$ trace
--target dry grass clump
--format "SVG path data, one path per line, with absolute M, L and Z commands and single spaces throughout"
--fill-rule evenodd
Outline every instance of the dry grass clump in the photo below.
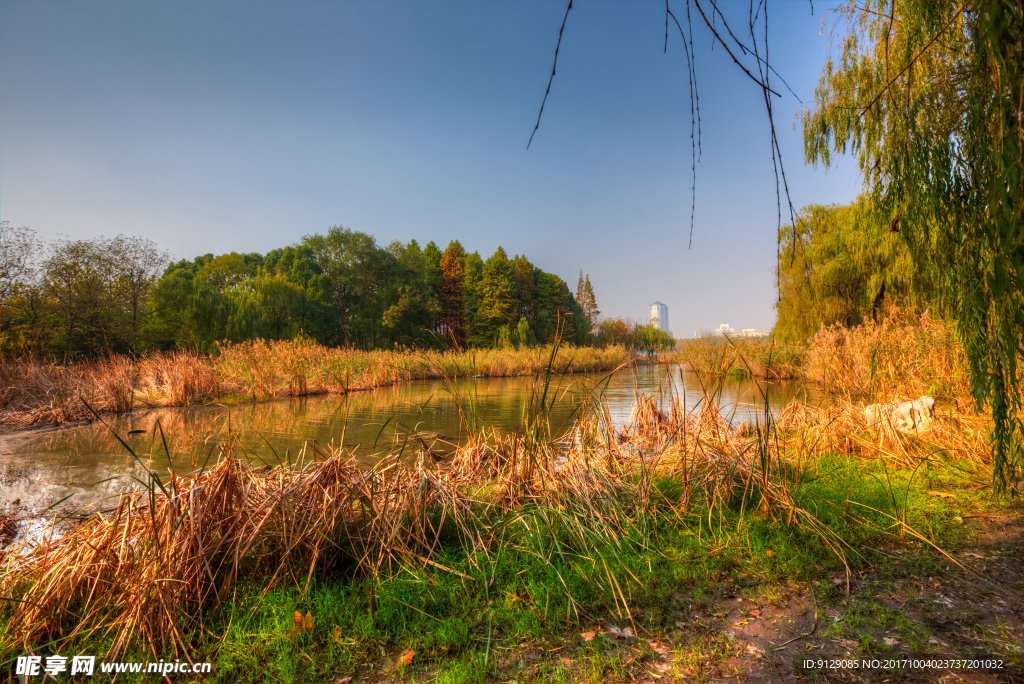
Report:
M 14 360 L 0 359 L 0 424 L 15 428 L 23 428 L 38 424 L 60 424 L 89 418 L 91 414 L 83 399 L 100 411 L 118 412 L 129 410 L 134 406 L 136 367 L 134 361 L 128 357 L 112 355 L 107 359 L 69 366 L 27 358 Z
M 153 483 L 149 489 L 120 497 L 114 510 L 96 514 L 60 533 L 47 537 L 29 552 L 8 554 L 0 587 L 6 596 L 19 595 L 18 613 L 9 623 L 17 628 L 4 635 L 6 643 L 30 642 L 44 634 L 68 638 L 98 629 L 114 636 L 112 655 L 137 642 L 171 646 L 180 657 L 188 657 L 184 634 L 202 627 L 202 609 L 228 599 L 238 576 L 258 572 L 266 575 L 268 587 L 284 580 L 299 582 L 341 546 L 359 565 L 379 568 L 383 560 L 428 554 L 438 539 L 422 514 L 439 506 L 457 516 L 461 505 L 448 480 L 443 481 L 421 461 L 411 466 L 392 460 L 363 473 L 347 455 L 337 451 L 299 471 L 279 468 L 267 473 L 237 458 L 229 447 L 220 462 L 206 473 Z
M 870 321 L 851 329 L 836 326 L 821 330 L 811 339 L 806 361 L 806 377 L 828 391 L 844 396 L 884 402 L 909 400 L 924 395 L 948 399 L 964 410 L 972 404 L 966 356 L 951 323 L 932 318 L 927 311 L 918 318 L 898 310 L 890 310 L 889 315 L 877 324 Z
M 77 364 L 63 365 L 30 358 L 0 359 L 0 426 L 18 429 L 44 424 L 61 424 L 93 417 L 82 399 L 99 413 L 129 411 L 140 401 L 149 406 L 185 406 L 241 394 L 259 402 L 282 397 L 344 392 L 387 386 L 410 381 L 443 377 L 437 369 L 437 358 L 443 358 L 455 378 L 535 375 L 545 370 L 552 347 L 458 351 L 435 354 L 412 350 L 360 351 L 325 347 L 302 339 L 291 341 L 255 341 L 222 345 L 218 355 L 212 358 L 185 351 L 155 352 L 140 360 L 115 354 L 104 359 Z M 559 346 L 553 365 L 559 372 L 574 373 L 615 369 L 632 358 L 621 346 L 602 349 Z
M 680 349 L 671 356 L 672 361 L 684 364 L 693 371 L 703 375 L 735 375 L 743 377 L 754 377 L 774 380 L 801 378 L 804 353 L 804 348 L 797 345 L 777 345 L 773 339 L 733 339 L 706 337 L 697 339 L 680 341 Z
M 188 635 L 202 632 L 204 609 L 229 600 L 239 580 L 257 578 L 268 586 L 285 583 L 304 584 L 320 568 L 347 564 L 366 576 L 397 572 L 404 564 L 440 566 L 434 556 L 446 545 L 460 544 L 473 554 L 493 555 L 504 543 L 523 543 L 509 536 L 515 528 L 528 535 L 539 533 L 538 524 L 557 537 L 567 536 L 585 550 L 597 540 L 615 540 L 650 523 L 650 516 L 678 516 L 695 503 L 726 506 L 744 493 L 759 494 L 763 512 L 794 524 L 816 526 L 814 515 L 797 507 L 787 493 L 786 477 L 762 451 L 768 444 L 729 426 L 711 401 L 694 413 L 675 400 L 663 411 L 652 398 L 640 400 L 630 423 L 618 431 L 609 423 L 607 406 L 584 416 L 561 442 L 544 438 L 543 399 L 534 406 L 538 413 L 527 433 L 455 447 L 413 435 L 414 453 L 386 455 L 373 469 L 361 470 L 348 453 L 308 447 L 311 458 L 303 468 L 257 468 L 237 457 L 230 445 L 222 448 L 222 459 L 211 470 L 162 482 L 154 476 L 148 488 L 120 497 L 114 509 L 93 515 L 31 545 L 7 553 L 0 577 L 0 592 L 17 600 L 3 643 L 9 646 L 103 635 L 113 639 L 109 658 L 141 644 L 159 653 L 168 648 L 184 659 L 189 651 Z M 672 476 L 684 484 L 685 495 L 676 503 L 659 500 L 653 477 Z M 841 554 L 839 543 L 823 530 L 828 542 Z
M 868 458 L 885 458 L 894 465 L 912 467 L 929 458 L 966 458 L 978 463 L 989 463 L 991 459 L 990 440 L 991 418 L 985 414 L 959 411 L 952 405 L 937 408 L 935 416 L 921 429 L 909 431 L 898 430 L 889 420 L 869 425 L 864 414 L 864 403 L 840 398 L 814 406 L 799 402 L 790 403 L 779 414 L 775 422 L 785 452 L 802 454 L 801 458 L 810 460 L 826 454 L 839 453 Z
M 416 350 L 387 350 L 365 351 L 325 347 L 306 341 L 256 341 L 222 345 L 214 364 L 222 377 L 244 387 L 244 391 L 258 399 L 284 396 L 369 389 L 416 380 L 441 378 L 442 374 L 438 369 L 438 357 L 443 357 L 447 375 L 458 378 L 534 375 L 544 370 L 549 359 L 551 347 L 488 349 L 429 354 Z M 559 346 L 554 365 L 562 372 L 576 373 L 615 369 L 629 358 L 623 347 L 611 347 L 604 349 Z
M 158 352 L 145 357 L 139 365 L 139 393 L 143 395 L 149 403 L 172 406 L 187 406 L 224 396 L 226 387 L 218 375 L 209 359 L 184 351 Z M 238 391 L 236 387 L 229 385 L 226 389 Z

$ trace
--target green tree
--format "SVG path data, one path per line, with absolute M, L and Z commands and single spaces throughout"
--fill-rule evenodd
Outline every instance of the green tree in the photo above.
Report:
M 582 269 L 580 272 L 576 295 L 576 301 L 581 308 L 582 314 L 590 328 L 593 329 L 597 327 L 600 315 L 600 311 L 597 306 L 595 295 L 589 277 L 588 273 L 585 279 Z
M 969 360 L 976 399 L 991 406 L 995 423 L 995 472 L 1000 486 L 1017 477 L 1021 463 L 1022 403 L 1020 360 L 1024 346 L 1024 233 L 1021 219 L 1024 206 L 1024 62 L 1019 58 L 1024 42 L 1024 17 L 1020 3 L 984 0 L 969 5 L 947 0 L 923 3 L 876 0 L 846 5 L 839 11 L 847 26 L 838 45 L 838 55 L 829 58 L 815 94 L 816 105 L 803 116 L 806 157 L 811 162 L 831 164 L 833 151 L 855 154 L 876 209 L 906 241 L 919 267 L 932 277 L 956 312 L 958 329 Z
M 500 328 L 512 325 L 515 319 L 516 309 L 516 282 L 514 266 L 503 249 L 499 246 L 495 253 L 485 262 L 478 290 L 479 305 L 474 318 L 475 323 L 472 336 L 469 341 L 476 346 L 492 346 L 497 342 Z
M 463 319 L 465 323 L 465 332 L 467 343 L 478 339 L 477 328 L 477 312 L 481 303 L 480 289 L 483 277 L 484 262 L 477 251 L 465 256 L 463 260 Z
M 516 285 L 516 308 L 518 317 L 527 319 L 528 323 L 536 320 L 538 302 L 536 277 L 539 270 L 529 261 L 525 255 L 517 255 L 513 261 Z
M 305 310 L 305 290 L 298 284 L 290 281 L 283 275 L 272 275 L 262 271 L 253 278 L 232 288 L 228 293 L 231 300 L 230 311 L 226 326 L 227 338 L 235 342 L 253 339 L 292 339 L 301 331 Z
M 795 227 L 786 224 L 780 234 L 780 258 L 776 273 L 780 298 L 776 305 L 777 315 L 775 334 L 783 342 L 798 342 L 806 339 L 824 325 L 840 324 L 848 327 L 859 324 L 869 318 L 875 318 L 885 302 L 919 310 L 935 304 L 933 288 L 929 280 L 917 271 L 904 241 L 873 213 L 869 198 L 862 198 L 846 206 L 809 205 L 801 210 Z
M 323 284 L 324 294 L 334 308 L 341 329 L 340 336 L 345 344 L 366 348 L 379 346 L 392 340 L 392 331 L 382 326 L 384 313 L 399 299 L 398 260 L 389 252 L 378 247 L 373 237 L 367 234 L 336 226 L 325 235 L 317 234 L 305 237 L 300 244 L 310 249 L 318 266 L 327 279 Z
M 65 361 L 75 358 L 93 356 L 106 352 L 134 352 L 139 350 L 140 334 L 145 325 L 150 291 L 166 258 L 150 240 L 120 236 L 112 239 L 72 240 L 60 239 L 51 244 L 47 255 L 41 262 L 41 295 L 49 302 L 50 334 L 49 346 L 54 354 Z
M 441 310 L 441 333 L 447 341 L 453 341 L 458 347 L 466 347 L 466 337 L 463 299 L 465 264 L 465 252 L 459 241 L 451 241 L 445 250 L 440 260 L 439 267 L 441 281 L 439 291 Z

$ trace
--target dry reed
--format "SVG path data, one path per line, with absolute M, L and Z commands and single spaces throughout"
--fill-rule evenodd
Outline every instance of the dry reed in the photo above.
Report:
M 851 329 L 834 326 L 820 331 L 811 339 L 806 360 L 805 376 L 826 390 L 846 397 L 861 398 L 884 402 L 908 400 L 927 395 L 949 399 L 965 410 L 972 404 L 966 356 L 951 323 L 930 317 L 928 312 L 916 317 L 892 308 L 886 317 L 877 323 L 871 321 Z
M 409 350 L 365 351 L 330 348 L 303 341 L 256 341 L 223 345 L 214 358 L 183 352 L 155 352 L 139 360 L 119 355 L 79 364 L 63 365 L 31 358 L 0 359 L 0 426 L 16 429 L 48 424 L 60 424 L 92 418 L 87 403 L 101 413 L 128 411 L 137 406 L 184 406 L 240 395 L 259 401 L 282 397 L 347 392 L 441 377 L 435 364 L 438 355 Z M 458 378 L 534 375 L 544 370 L 551 346 L 535 348 L 474 350 L 441 354 Z M 559 347 L 555 364 L 561 372 L 580 373 L 615 369 L 631 358 L 622 347 L 594 348 Z
M 188 657 L 189 635 L 202 632 L 204 610 L 230 599 L 240 580 L 304 586 L 318 570 L 346 560 L 367 578 L 395 572 L 404 565 L 426 565 L 456 573 L 438 562 L 437 553 L 457 543 L 469 553 L 492 557 L 506 543 L 520 544 L 542 526 L 586 549 L 601 541 L 616 544 L 657 517 L 676 519 L 696 508 L 709 519 L 715 508 L 752 506 L 749 513 L 813 533 L 845 563 L 847 546 L 792 494 L 803 470 L 826 452 L 885 459 L 894 466 L 916 466 L 927 459 L 965 457 L 984 462 L 986 419 L 941 407 L 929 427 L 912 434 L 866 425 L 861 405 L 842 399 L 817 407 L 796 403 L 751 425 L 731 425 L 720 412 L 713 387 L 696 408 L 687 408 L 678 397 L 638 397 L 627 425 L 614 426 L 607 404 L 593 403 L 559 442 L 545 432 L 547 385 L 540 373 L 524 434 L 476 439 L 458 448 L 413 433 L 407 443 L 412 451 L 385 454 L 374 468 L 362 471 L 345 450 L 325 452 L 313 445 L 303 468 L 256 468 L 225 445 L 221 460 L 210 470 L 161 482 L 154 477 L 147 488 L 120 498 L 115 507 L 5 554 L 0 592 L 16 600 L 3 643 L 11 647 L 104 633 L 114 639 L 109 658 L 138 647 Z M 290 391 L 281 365 L 252 374 L 250 365 L 269 360 L 265 347 L 256 344 L 222 354 L 219 377 L 232 377 L 253 392 Z M 433 359 L 433 371 L 448 382 L 464 371 L 462 357 Z M 655 478 L 670 478 L 682 486 L 679 499 L 665 499 L 654 485 Z M 373 377 L 378 381 L 415 368 L 413 355 L 390 357 L 405 360 Z M 313 357 L 301 371 L 307 390 L 324 380 Z M 606 587 L 629 612 L 625 597 L 609 572 Z M 553 369 L 552 359 L 565 359 L 556 346 L 542 367 Z M 336 351 L 327 356 L 337 362 L 352 352 Z M 472 419 L 470 396 L 464 420 Z
M 804 347 L 799 345 L 777 345 L 773 339 L 732 339 L 703 337 L 681 342 L 677 351 L 666 360 L 686 365 L 690 370 L 703 375 L 736 375 L 774 380 L 801 378 L 804 359 Z
M 604 404 L 585 414 L 559 442 L 514 435 L 453 447 L 412 434 L 413 453 L 387 455 L 372 469 L 362 470 L 344 450 L 326 452 L 310 445 L 311 458 L 303 468 L 256 468 L 225 445 L 222 459 L 208 471 L 159 482 L 120 498 L 113 509 L 95 515 L 5 557 L 0 592 L 18 600 L 3 642 L 29 644 L 45 639 L 64 640 L 99 632 L 113 637 L 112 656 L 142 644 L 186 656 L 188 636 L 203 627 L 203 610 L 229 599 L 241 579 L 258 577 L 266 584 L 305 584 L 313 574 L 346 558 L 369 577 L 395 572 L 403 564 L 438 566 L 436 553 L 454 539 L 471 553 L 492 554 L 519 519 L 539 513 L 558 520 L 584 547 L 596 539 L 617 540 L 639 525 L 642 516 L 677 516 L 695 505 L 711 510 L 749 499 L 757 502 L 756 514 L 814 531 L 842 559 L 844 543 L 789 494 L 795 459 L 840 450 L 878 456 L 868 429 L 847 406 L 818 409 L 794 403 L 774 425 L 732 426 L 710 396 L 692 411 L 674 396 L 660 400 L 639 394 L 629 423 L 616 429 Z M 654 476 L 673 478 L 684 485 L 680 501 L 655 505 Z M 955 434 L 978 453 L 962 423 L 938 421 L 932 440 Z M 904 444 L 903 457 L 916 460 L 933 448 L 923 435 Z

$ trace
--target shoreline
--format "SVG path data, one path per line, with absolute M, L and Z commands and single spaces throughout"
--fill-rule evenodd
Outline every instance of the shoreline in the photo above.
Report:
M 0 429 L 4 436 L 42 427 L 64 427 L 88 424 L 96 420 L 79 400 L 85 398 L 99 416 L 130 413 L 139 410 L 221 404 L 262 403 L 283 398 L 345 394 L 425 380 L 518 377 L 544 373 L 551 347 L 416 354 L 404 351 L 352 351 L 291 342 L 258 341 L 225 346 L 217 357 L 193 355 L 185 352 L 159 353 L 137 360 L 123 357 L 77 365 L 41 364 L 30 360 L 4 361 L 4 366 L 30 366 L 7 390 L 4 404 L 13 404 L 10 394 L 39 395 L 39 401 L 23 402 L 22 408 L 0 410 Z M 619 347 L 598 348 L 560 346 L 555 348 L 555 367 L 564 365 L 563 375 L 611 371 L 634 365 L 655 365 L 660 359 L 648 359 Z M 20 387 L 31 374 L 39 387 Z

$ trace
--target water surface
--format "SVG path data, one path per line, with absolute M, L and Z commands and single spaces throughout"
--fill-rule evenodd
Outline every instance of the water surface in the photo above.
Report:
M 63 428 L 17 432 L 0 439 L 0 485 L 5 505 L 17 499 L 29 510 L 39 511 L 70 495 L 62 507 L 84 507 L 137 486 L 131 475 L 145 479 L 148 468 L 164 475 L 169 468 L 185 473 L 217 460 L 218 446 L 231 438 L 250 460 L 272 464 L 287 460 L 296 461 L 307 443 L 351 447 L 359 459 L 370 465 L 382 452 L 402 444 L 412 430 L 454 443 L 464 440 L 457 401 L 438 381 L 419 381 L 347 395 L 329 395 L 251 404 L 156 409 L 103 417 L 106 425 L 99 422 Z M 669 388 L 691 408 L 704 398 L 704 389 L 696 375 L 677 366 L 642 366 L 617 372 L 573 375 L 551 381 L 548 395 L 557 397 L 552 415 L 552 428 L 558 434 L 568 428 L 579 414 L 581 403 L 595 391 L 601 392 L 616 425 L 628 421 L 637 391 L 664 398 Z M 472 396 L 481 422 L 501 434 L 521 430 L 531 396 L 542 389 L 533 377 L 473 379 L 459 383 L 457 393 L 465 399 Z M 771 383 L 725 379 L 716 398 L 721 410 L 734 421 L 753 421 L 763 410 L 762 388 L 767 388 L 769 404 L 776 412 L 795 398 L 816 402 L 819 396 L 798 383 Z M 122 438 L 142 460 L 140 464 L 117 439 Z

